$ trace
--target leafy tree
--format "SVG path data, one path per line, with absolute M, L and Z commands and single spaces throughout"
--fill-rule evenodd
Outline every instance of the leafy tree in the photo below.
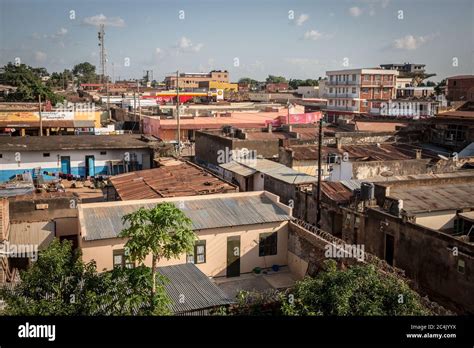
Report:
M 47 73 L 45 68 L 33 68 L 24 64 L 16 65 L 10 62 L 3 67 L 3 70 L 0 74 L 0 81 L 5 84 L 17 87 L 15 91 L 7 95 L 6 101 L 33 102 L 38 101 L 38 96 L 41 95 L 43 101 L 49 100 L 54 104 L 63 100 L 61 96 L 56 95 L 53 91 L 42 82 L 41 75 Z
M 78 78 L 79 83 L 93 83 L 98 82 L 99 78 L 96 74 L 96 67 L 90 63 L 88 62 L 84 62 L 74 66 L 72 72 L 74 76 Z
M 310 79 L 303 80 L 299 79 L 290 79 L 289 81 L 289 85 L 292 89 L 296 89 L 300 86 L 318 86 L 319 84 L 318 80 Z
M 238 83 L 244 84 L 257 85 L 259 82 L 256 80 L 246 77 L 240 79 L 239 78 Z
M 448 79 L 444 79 L 433 89 L 435 90 L 435 94 L 438 95 L 442 94 L 442 88 L 446 86 L 447 80 Z
M 269 75 L 266 79 L 266 83 L 285 83 L 287 82 L 286 78 L 281 76 Z
M 70 70 L 66 69 L 61 73 L 53 72 L 51 75 L 50 79 L 48 80 L 47 85 L 51 87 L 56 87 L 67 88 L 67 86 L 68 82 L 73 81 L 74 77 L 73 73 Z
M 156 294 L 156 264 L 163 258 L 167 259 L 180 257 L 184 253 L 191 253 L 194 247 L 194 243 L 197 237 L 192 228 L 191 220 L 179 209 L 173 203 L 161 203 L 151 209 L 140 208 L 139 210 L 123 217 L 124 224 L 129 224 L 129 227 L 122 230 L 119 237 L 128 238 L 125 248 L 128 250 L 131 261 L 137 261 L 142 264 L 145 259 L 148 255 L 152 254 L 151 272 L 152 279 L 151 296 L 153 298 Z
M 60 242 L 56 238 L 45 250 L 41 252 L 38 259 L 28 270 L 21 272 L 21 281 L 12 288 L 0 288 L 0 298 L 5 301 L 6 307 L 3 314 L 10 315 L 134 315 L 169 314 L 168 300 L 164 288 L 160 286 L 151 303 L 149 293 L 151 288 L 150 271 L 147 267 L 140 267 L 133 269 L 124 269 L 118 268 L 113 271 L 97 274 L 95 263 L 91 262 L 84 265 L 79 251 L 72 251 L 71 242 L 67 241 Z M 161 285 L 165 280 L 160 278 Z
M 392 275 L 386 274 L 382 275 L 373 265 L 362 265 L 352 266 L 344 270 L 338 270 L 334 260 L 328 260 L 325 265 L 325 270 L 321 272 L 314 278 L 306 278 L 296 284 L 291 298 L 283 302 L 283 313 L 290 315 L 326 315 L 349 316 L 385 315 L 389 316 L 404 315 L 427 315 L 432 313 L 421 304 L 419 295 L 415 292 L 403 281 Z

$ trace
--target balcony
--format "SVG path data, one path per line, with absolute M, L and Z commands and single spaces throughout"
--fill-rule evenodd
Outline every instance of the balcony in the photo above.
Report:
M 355 106 L 343 106 L 327 105 L 326 109 L 330 111 L 332 110 L 337 111 L 346 111 L 353 112 L 358 111 L 357 107 Z
M 329 81 L 328 80 L 327 85 L 332 86 L 339 86 L 354 85 L 358 85 L 360 82 L 361 81 L 356 79 L 354 82 L 354 80 L 346 81 Z

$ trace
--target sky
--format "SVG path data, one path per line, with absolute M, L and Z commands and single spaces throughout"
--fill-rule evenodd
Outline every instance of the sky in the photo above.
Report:
M 214 69 L 229 70 L 232 82 L 246 76 L 263 81 L 269 74 L 302 79 L 324 77 L 327 70 L 372 67 L 382 64 L 407 62 L 426 64 L 426 72 L 438 74 L 430 80 L 437 81 L 448 76 L 474 73 L 474 0 L 178 0 L 41 0 L 0 0 L 0 65 L 17 61 L 36 67 L 46 67 L 49 72 L 71 69 L 76 64 L 87 61 L 99 67 L 98 24 L 105 24 L 105 45 L 107 53 L 107 72 L 113 79 L 140 78 L 145 70 L 152 70 L 154 79 L 160 80 L 174 71 L 187 72 L 207 72 Z

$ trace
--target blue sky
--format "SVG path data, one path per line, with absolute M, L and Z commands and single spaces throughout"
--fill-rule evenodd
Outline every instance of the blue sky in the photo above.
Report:
M 138 78 L 146 69 L 153 70 L 155 79 L 161 79 L 171 71 L 204 72 L 213 69 L 228 69 L 232 80 L 247 76 L 261 80 L 269 74 L 283 75 L 288 78 L 315 78 L 325 75 L 325 71 L 346 68 L 372 67 L 384 63 L 406 62 L 425 63 L 428 71 L 437 73 L 436 81 L 447 76 L 474 73 L 474 0 L 309 0 L 190 0 L 186 1 L 136 0 L 71 1 L 67 0 L 0 0 L 0 65 L 19 57 L 22 63 L 34 66 L 44 66 L 50 71 L 61 71 L 83 61 L 99 66 L 99 48 L 97 44 L 97 23 L 105 23 L 109 74 L 123 78 Z

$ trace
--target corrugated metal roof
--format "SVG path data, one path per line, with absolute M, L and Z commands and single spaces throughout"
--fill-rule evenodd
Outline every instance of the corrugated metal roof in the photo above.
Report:
M 191 262 L 186 264 L 176 265 L 161 267 L 157 268 L 157 271 L 170 280 L 164 286 L 167 293 L 171 299 L 171 309 L 176 314 L 212 308 L 214 307 L 232 304 L 234 301 L 230 298 L 202 272 Z
M 21 245 L 27 245 L 29 244 L 38 246 L 38 250 L 41 250 L 47 247 L 54 238 L 55 228 L 55 223 L 51 221 L 42 221 L 40 222 L 29 222 L 10 224 L 10 235 L 9 240 L 10 244 Z
M 291 184 L 309 184 L 317 181 L 316 177 L 297 171 L 282 164 L 272 161 L 264 159 L 254 159 L 250 160 L 244 160 L 234 161 L 221 165 L 220 166 L 227 170 L 241 175 L 246 176 L 259 172 L 281 181 Z M 243 174 L 245 173 L 251 173 L 249 174 Z
M 149 199 L 154 198 L 183 196 L 187 196 L 218 193 L 236 192 L 238 187 L 226 182 L 207 171 L 189 162 L 177 161 L 177 165 L 169 166 L 164 166 L 157 168 L 131 172 L 109 178 L 121 200 Z
M 474 185 L 471 183 L 455 184 L 429 185 L 405 188 L 392 187 L 390 193 L 389 197 L 395 199 L 403 200 L 403 209 L 410 213 L 417 213 L 433 211 L 450 210 L 455 210 L 474 206 Z
M 322 181 L 321 184 L 322 193 L 332 200 L 338 203 L 342 203 L 347 202 L 351 199 L 352 195 L 352 191 L 345 187 L 342 183 L 338 182 Z
M 221 196 L 216 198 L 209 196 L 204 199 L 192 199 L 195 197 L 186 197 L 181 201 L 172 201 L 179 208 L 191 219 L 193 229 L 198 230 L 264 223 L 283 221 L 289 220 L 291 217 L 263 193 L 259 195 L 250 195 L 223 197 Z M 85 235 L 85 240 L 94 240 L 110 238 L 116 238 L 121 230 L 129 226 L 122 223 L 122 216 L 137 211 L 140 207 L 151 208 L 167 200 L 155 200 L 154 202 L 144 201 L 134 201 L 124 205 L 123 202 L 110 202 L 97 205 L 80 205 L 79 216 Z

